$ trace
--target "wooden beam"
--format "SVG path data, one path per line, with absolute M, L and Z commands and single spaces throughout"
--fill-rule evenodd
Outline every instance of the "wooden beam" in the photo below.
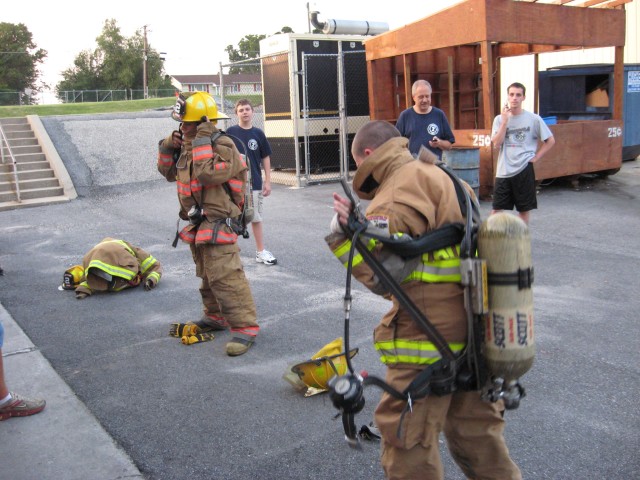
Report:
M 482 98 L 483 110 L 481 118 L 478 125 L 479 129 L 491 130 L 495 113 L 495 102 L 497 102 L 494 85 L 494 78 L 493 73 L 494 67 L 491 42 L 483 41 L 481 44 L 481 54 Z M 485 179 L 486 185 L 483 191 L 491 191 L 495 174 L 494 167 L 495 161 L 491 157 L 491 160 L 481 165 L 481 177 Z M 498 71 L 496 74 L 499 82 L 500 75 Z
M 613 77 L 614 84 L 613 89 L 614 93 L 613 112 L 612 120 L 623 120 L 623 114 L 624 80 L 624 47 L 615 47 L 615 53 L 614 55 L 615 59 Z
M 550 4 L 559 5 L 564 5 L 572 2 L 577 0 L 554 0 L 546 3 Z
M 449 106 L 449 119 L 451 128 L 455 130 L 455 119 L 456 119 L 454 107 L 455 106 L 454 99 L 454 77 L 453 59 L 452 55 L 447 57 L 448 84 Z
M 634 0 L 615 0 L 606 4 L 597 6 L 596 8 L 615 8 L 624 4 L 629 3 Z
M 483 120 L 482 124 L 484 128 L 491 129 L 495 112 L 494 101 L 498 101 L 495 98 L 493 71 L 492 67 L 493 63 L 491 44 L 485 41 L 486 42 L 481 42 L 481 59 L 482 63 L 481 68 L 482 82 L 483 110 Z
M 412 106 L 412 92 L 411 71 L 411 67 L 409 59 L 409 55 L 404 54 L 403 57 L 404 82 L 405 98 L 405 105 L 404 110 Z
M 372 119 L 377 119 L 379 118 L 377 114 L 378 108 L 379 108 L 377 100 L 373 92 L 377 92 L 377 79 L 378 77 L 376 69 L 376 62 L 366 62 L 367 72 L 368 93 L 368 97 L 370 109 L 370 115 Z
M 588 0 L 580 4 L 570 5 L 568 6 L 585 7 L 589 7 L 594 6 L 598 8 L 612 8 L 619 5 L 633 1 L 634 0 Z M 565 5 L 579 0 L 551 0 L 543 3 L 551 5 Z M 531 3 L 540 3 L 539 0 L 519 0 L 519 1 Z
M 539 114 L 539 85 L 538 78 L 539 62 L 539 58 L 538 54 L 534 54 L 534 64 L 533 68 L 534 74 L 534 86 L 533 84 L 534 97 L 533 101 L 534 107 L 534 113 Z
M 606 2 L 609 0 L 587 0 L 587 1 L 581 4 L 580 4 L 576 6 L 583 7 L 588 7 L 598 5 Z

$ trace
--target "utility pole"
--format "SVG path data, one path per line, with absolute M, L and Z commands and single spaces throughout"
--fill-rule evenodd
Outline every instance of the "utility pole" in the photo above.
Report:
M 147 34 L 147 25 L 144 25 L 144 39 L 143 62 L 143 98 L 146 99 L 148 98 L 147 73 L 147 53 L 148 49 Z

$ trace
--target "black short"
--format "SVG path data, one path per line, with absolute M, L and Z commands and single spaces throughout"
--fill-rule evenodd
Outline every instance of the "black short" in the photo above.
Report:
M 492 210 L 511 210 L 515 207 L 518 212 L 526 212 L 537 208 L 534 164 L 528 163 L 527 167 L 522 171 L 513 177 L 501 178 L 496 178 L 494 188 L 493 199 Z

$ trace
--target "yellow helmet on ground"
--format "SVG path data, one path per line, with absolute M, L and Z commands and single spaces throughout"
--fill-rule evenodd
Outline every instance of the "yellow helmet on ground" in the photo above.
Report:
M 180 122 L 198 122 L 202 121 L 202 117 L 206 116 L 209 120 L 214 122 L 219 119 L 230 119 L 225 114 L 218 112 L 218 107 L 213 97 L 209 93 L 196 91 L 190 93 L 180 94 L 177 98 L 172 114 L 173 119 Z
M 326 345 L 312 357 L 312 359 L 298 364 L 291 367 L 291 371 L 297 374 L 301 381 L 309 387 L 319 389 L 328 390 L 328 382 L 334 375 L 345 375 L 347 368 L 346 354 L 342 350 L 342 338 L 339 338 Z M 350 358 L 353 358 L 358 352 L 358 348 L 350 350 Z
M 63 279 L 62 288 L 66 290 L 74 290 L 78 286 L 81 281 L 84 274 L 84 269 L 82 265 L 76 265 L 71 267 L 64 272 Z

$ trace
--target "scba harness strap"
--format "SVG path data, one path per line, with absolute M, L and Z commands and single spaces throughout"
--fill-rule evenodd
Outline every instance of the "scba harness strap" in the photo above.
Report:
M 247 171 L 247 176 L 243 200 L 242 204 L 238 204 L 234 198 L 229 182 L 225 182 L 222 186 L 232 202 L 240 208 L 242 213 L 239 217 L 233 218 L 224 218 L 214 221 L 214 239 L 216 233 L 223 224 L 227 226 L 236 234 L 245 238 L 249 238 L 249 233 L 247 227 L 253 217 L 253 198 L 251 192 L 251 186 L 252 182 L 250 160 L 247 154 L 245 145 L 240 142 L 244 150 L 244 159 L 246 163 Z M 189 222 L 193 225 L 199 225 L 205 218 L 202 207 L 196 203 L 188 213 Z M 237 137 L 227 134 L 224 130 L 219 130 L 211 135 L 211 145 L 215 147 L 217 140 L 222 136 L 226 136 L 230 138 L 234 138 L 240 141 Z M 180 218 L 178 218 L 175 238 L 171 245 L 176 249 L 180 236 L 179 226 L 180 224 Z M 174 152 L 174 161 L 177 161 L 176 152 Z
M 236 231 L 237 234 L 243 236 L 243 238 L 249 238 L 248 230 L 246 228 L 253 218 L 253 207 L 252 184 L 252 173 L 249 155 L 243 142 L 237 137 L 229 134 L 222 130 L 220 130 L 213 134 L 211 138 L 212 145 L 215 145 L 215 143 L 220 136 L 224 135 L 230 138 L 238 140 L 238 142 L 243 148 L 244 153 L 243 154 L 247 169 L 247 175 L 243 202 L 240 206 L 242 211 L 240 218 L 234 220 L 234 223 L 240 231 Z M 231 199 L 234 201 L 230 185 L 225 182 L 224 187 Z

